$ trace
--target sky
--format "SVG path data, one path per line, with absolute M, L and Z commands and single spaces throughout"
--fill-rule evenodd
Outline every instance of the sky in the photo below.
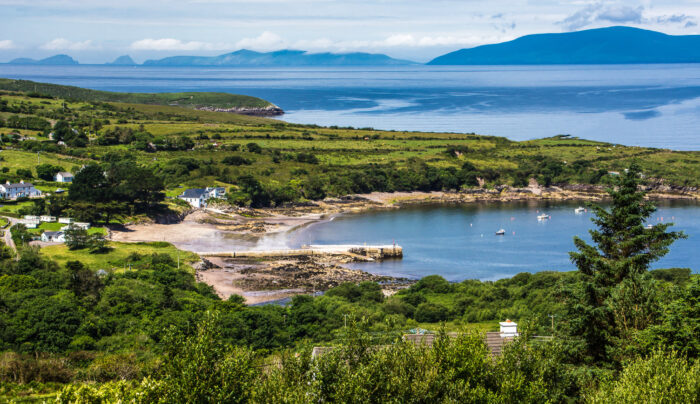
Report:
M 128 53 L 138 62 L 175 55 L 217 55 L 243 48 L 261 51 L 297 49 L 313 52 L 361 52 L 384 53 L 394 57 L 423 62 L 453 50 L 509 40 L 528 34 L 551 32 L 564 32 L 615 25 L 623 25 L 655 30 L 675 35 L 700 34 L 700 0 L 591 1 L 521 0 L 206 0 L 34 0 L 28 1 L 0 0 L 0 63 L 19 57 L 41 58 L 57 54 L 68 54 L 83 63 L 102 63 Z

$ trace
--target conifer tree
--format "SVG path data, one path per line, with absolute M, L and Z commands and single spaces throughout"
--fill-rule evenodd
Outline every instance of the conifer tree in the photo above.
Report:
M 651 264 L 668 253 L 670 245 L 676 240 L 686 236 L 681 232 L 667 231 L 672 223 L 660 223 L 647 228 L 647 222 L 656 209 L 653 203 L 645 199 L 646 192 L 640 190 L 640 167 L 634 164 L 618 178 L 608 192 L 611 199 L 610 209 L 599 206 L 592 206 L 594 216 L 592 220 L 597 228 L 589 231 L 594 245 L 589 244 L 579 237 L 573 239 L 578 251 L 570 253 L 571 259 L 578 268 L 579 282 L 569 292 L 567 302 L 569 334 L 580 342 L 579 360 L 608 361 L 612 359 L 615 343 L 630 330 L 644 329 L 653 319 L 654 290 L 646 273 Z

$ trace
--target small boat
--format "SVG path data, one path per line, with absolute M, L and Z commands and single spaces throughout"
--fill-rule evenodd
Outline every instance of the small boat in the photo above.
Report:
M 581 214 L 585 212 L 585 208 L 580 206 L 574 210 L 575 214 Z
M 537 217 L 538 220 L 544 220 L 551 219 L 551 216 L 544 213 L 538 216 Z
M 501 236 L 506 234 L 504 233 L 506 233 L 504 229 L 499 229 L 501 230 L 496 231 L 495 235 L 499 235 Z

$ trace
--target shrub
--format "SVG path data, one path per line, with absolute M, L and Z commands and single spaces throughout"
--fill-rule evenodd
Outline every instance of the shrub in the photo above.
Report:
M 416 321 L 428 323 L 433 323 L 441 321 L 445 321 L 448 317 L 449 311 L 446 307 L 439 304 L 431 303 L 421 303 L 416 309 L 414 317 Z

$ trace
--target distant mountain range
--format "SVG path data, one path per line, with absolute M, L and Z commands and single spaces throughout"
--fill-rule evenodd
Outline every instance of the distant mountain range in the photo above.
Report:
M 202 56 L 176 56 L 155 60 L 147 60 L 142 64 L 146 66 L 335 66 L 404 65 L 416 64 L 414 62 L 405 60 L 395 59 L 383 54 L 357 53 L 309 53 L 305 51 L 285 50 L 263 53 L 243 49 L 234 52 L 212 57 Z M 75 65 L 79 63 L 67 55 L 57 55 L 45 59 L 37 60 L 26 58 L 13 59 L 9 64 L 48 65 Z M 137 65 L 129 55 L 119 57 L 106 65 Z
M 455 51 L 433 59 L 428 65 L 508 65 L 531 64 L 624 64 L 647 63 L 700 63 L 700 35 L 674 36 L 658 32 L 629 27 L 617 26 L 566 33 L 540 34 L 524 36 L 509 42 L 481 46 Z
M 330 53 L 309 53 L 305 51 L 291 50 L 285 50 L 263 53 L 244 49 L 234 52 L 212 57 L 190 56 L 181 56 L 169 57 L 158 60 L 147 60 L 143 65 L 176 66 L 329 66 L 352 65 L 407 65 L 416 63 L 411 61 L 395 59 L 383 54 L 357 53 L 344 53 L 340 54 Z
M 577 64 L 694 63 L 700 63 L 700 35 L 673 36 L 658 32 L 630 27 L 617 26 L 573 32 L 527 35 L 511 41 L 458 50 L 438 57 L 430 61 L 428 65 L 492 65 Z M 147 60 L 142 65 L 149 66 L 358 66 L 409 65 L 417 63 L 407 60 L 395 59 L 383 54 L 359 53 L 310 53 L 298 50 L 282 50 L 270 52 L 259 52 L 244 49 L 217 56 L 174 56 L 156 60 Z M 40 60 L 22 58 L 12 60 L 9 64 L 50 65 L 77 65 L 77 61 L 66 55 L 57 55 Z M 130 56 L 125 55 L 106 65 L 137 65 Z
M 36 65 L 76 65 L 79 63 L 68 55 L 60 54 L 61 55 L 56 55 L 43 59 L 38 60 L 27 58 L 21 58 L 15 59 L 9 62 L 11 64 Z

